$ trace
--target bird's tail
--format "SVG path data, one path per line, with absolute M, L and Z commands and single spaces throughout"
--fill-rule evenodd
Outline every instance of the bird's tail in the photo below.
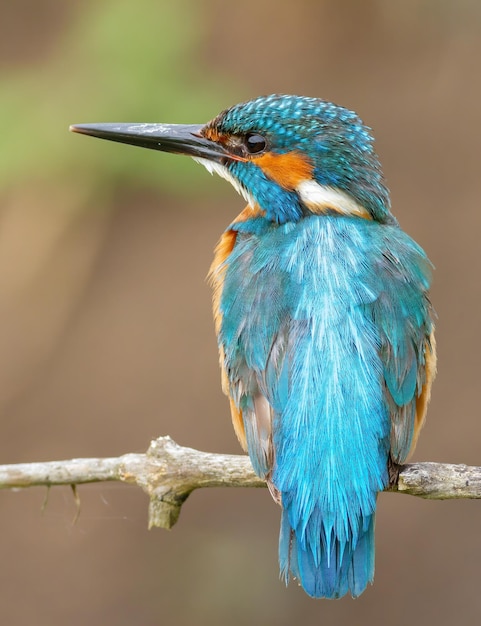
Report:
M 291 527 L 287 513 L 283 508 L 281 523 L 279 547 L 279 560 L 281 575 L 288 584 L 289 575 L 298 580 L 308 595 L 313 597 L 334 599 L 342 597 L 349 591 L 353 597 L 359 596 L 374 577 L 374 556 L 375 550 L 374 535 L 375 517 L 374 513 L 364 519 L 356 540 L 352 539 L 342 542 L 337 537 L 325 538 L 323 528 L 316 546 L 306 539 L 306 533 L 296 533 Z

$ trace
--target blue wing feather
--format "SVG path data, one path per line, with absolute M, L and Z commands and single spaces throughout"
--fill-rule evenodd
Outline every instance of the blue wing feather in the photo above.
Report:
M 382 225 L 372 221 L 334 216 L 315 216 L 277 226 L 260 217 L 230 226 L 237 231 L 237 241 L 228 259 L 220 305 L 222 320 L 219 336 L 232 395 L 243 412 L 248 448 L 255 470 L 272 484 L 283 506 L 279 551 L 280 569 L 287 581 L 290 570 L 311 596 L 340 597 L 349 590 L 353 596 L 359 595 L 374 576 L 374 519 L 377 493 L 388 484 L 387 464 L 390 453 L 395 461 L 405 458 L 411 446 L 415 416 L 415 402 L 423 382 L 424 349 L 431 330 L 430 309 L 426 294 L 430 281 L 430 265 L 423 251 L 395 225 Z M 259 393 L 264 399 L 263 410 L 255 408 Z

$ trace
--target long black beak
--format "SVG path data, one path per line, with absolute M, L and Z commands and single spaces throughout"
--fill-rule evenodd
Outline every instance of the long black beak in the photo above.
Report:
M 203 137 L 200 133 L 203 125 L 196 125 L 136 123 L 106 123 L 104 124 L 83 124 L 70 126 L 70 131 L 109 140 L 167 152 L 205 158 L 214 161 L 222 161 L 227 158 L 237 158 L 225 150 L 222 145 Z

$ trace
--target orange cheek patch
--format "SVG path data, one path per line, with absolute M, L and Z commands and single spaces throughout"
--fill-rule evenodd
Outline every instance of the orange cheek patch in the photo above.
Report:
M 201 132 L 201 133 L 205 138 L 217 143 L 217 142 L 221 142 L 225 140 L 225 136 L 224 136 L 220 134 L 215 126 L 205 126 Z
M 266 175 L 285 189 L 292 190 L 296 189 L 300 182 L 306 180 L 311 179 L 314 167 L 310 159 L 306 156 L 296 151 L 293 151 L 285 154 L 266 153 L 258 157 L 253 157 L 252 161 L 261 168 Z

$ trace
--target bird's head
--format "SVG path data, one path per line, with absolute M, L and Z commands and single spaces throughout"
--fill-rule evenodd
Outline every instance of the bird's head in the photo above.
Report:
M 73 126 L 71 130 L 103 138 L 164 151 L 190 155 L 214 172 L 229 180 L 240 193 L 253 205 L 258 205 L 272 221 L 279 223 L 298 220 L 313 213 L 333 213 L 356 216 L 383 222 L 394 221 L 390 213 L 389 194 L 384 184 L 379 162 L 372 145 L 373 141 L 370 131 L 352 111 L 320 99 L 287 95 L 270 95 L 236 105 L 224 111 L 205 125 L 127 124 L 93 124 Z

